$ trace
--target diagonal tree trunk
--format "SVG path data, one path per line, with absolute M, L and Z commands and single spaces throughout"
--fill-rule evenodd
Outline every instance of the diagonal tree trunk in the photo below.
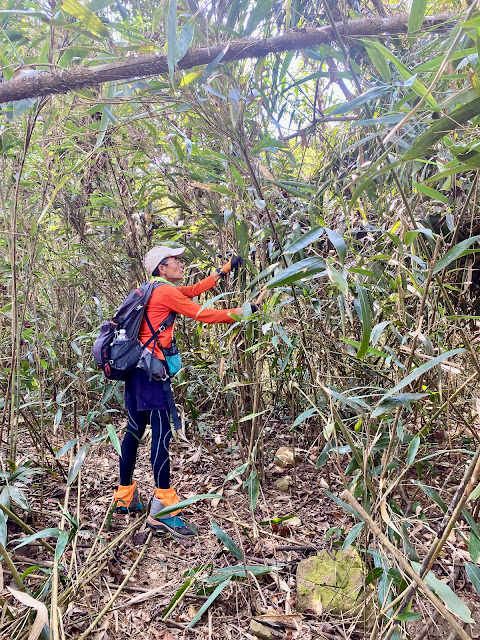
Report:
M 64 93 L 81 88 L 92 87 L 110 81 L 117 81 L 157 75 L 168 74 L 167 56 L 163 54 L 132 57 L 120 62 L 53 72 L 42 72 L 0 84 L 0 103 L 41 96 Z M 186 70 L 194 67 L 207 65 L 223 52 L 222 62 L 226 62 L 250 58 L 259 58 L 271 53 L 302 49 L 330 43 L 336 39 L 331 25 L 319 28 L 292 30 L 283 35 L 262 40 L 244 39 L 204 48 L 190 49 L 177 65 L 178 69 Z M 394 17 L 357 20 L 336 24 L 338 31 L 342 36 L 361 37 L 372 37 L 388 34 L 407 33 L 409 14 L 401 14 Z M 454 16 L 447 13 L 424 17 L 423 29 L 435 27 L 449 20 Z

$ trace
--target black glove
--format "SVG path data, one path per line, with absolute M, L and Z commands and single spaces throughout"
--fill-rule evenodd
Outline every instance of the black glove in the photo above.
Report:
M 257 304 L 253 303 L 249 303 L 252 310 L 252 313 L 257 313 L 259 310 L 259 306 Z
M 218 269 L 217 271 L 223 279 L 232 271 L 236 271 L 243 265 L 243 260 L 239 255 L 235 255 L 230 258 L 228 262 Z

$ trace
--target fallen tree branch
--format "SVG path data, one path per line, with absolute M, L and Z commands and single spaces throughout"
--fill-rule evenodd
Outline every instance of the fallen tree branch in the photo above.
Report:
M 120 62 L 88 67 L 41 72 L 35 75 L 26 75 L 17 79 L 0 84 L 0 104 L 22 99 L 64 93 L 74 90 L 95 86 L 110 81 L 118 81 L 151 76 L 168 74 L 167 56 L 163 54 L 143 56 L 133 56 Z M 271 53 L 277 53 L 290 50 L 299 50 L 329 43 L 335 40 L 335 33 L 331 25 L 319 28 L 292 30 L 283 35 L 262 40 L 241 39 L 206 48 L 190 49 L 177 65 L 177 69 L 186 70 L 194 67 L 207 65 L 223 52 L 222 63 L 249 58 L 259 58 Z M 364 19 L 337 24 L 336 28 L 343 37 L 375 37 L 380 35 L 407 33 L 409 14 L 400 14 L 394 17 L 384 18 Z M 449 12 L 425 17 L 422 28 L 427 29 L 441 25 L 453 17 Z

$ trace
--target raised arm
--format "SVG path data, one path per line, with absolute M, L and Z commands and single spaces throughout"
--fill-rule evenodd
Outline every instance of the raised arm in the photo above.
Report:
M 168 298 L 164 298 L 161 302 L 173 311 L 177 313 L 202 322 L 210 324 L 219 323 L 231 323 L 235 321 L 231 316 L 232 312 L 238 315 L 242 315 L 242 308 L 233 308 L 225 310 L 221 310 L 209 308 L 202 309 L 201 305 L 194 302 L 188 297 L 183 294 L 182 289 L 190 287 L 169 287 L 165 287 L 165 293 L 168 293 Z

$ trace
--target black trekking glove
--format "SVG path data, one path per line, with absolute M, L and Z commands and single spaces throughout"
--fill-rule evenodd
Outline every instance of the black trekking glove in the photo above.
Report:
M 235 255 L 230 258 L 230 260 L 220 268 L 216 269 L 222 278 L 224 278 L 232 271 L 236 271 L 243 265 L 243 260 L 239 255 Z

